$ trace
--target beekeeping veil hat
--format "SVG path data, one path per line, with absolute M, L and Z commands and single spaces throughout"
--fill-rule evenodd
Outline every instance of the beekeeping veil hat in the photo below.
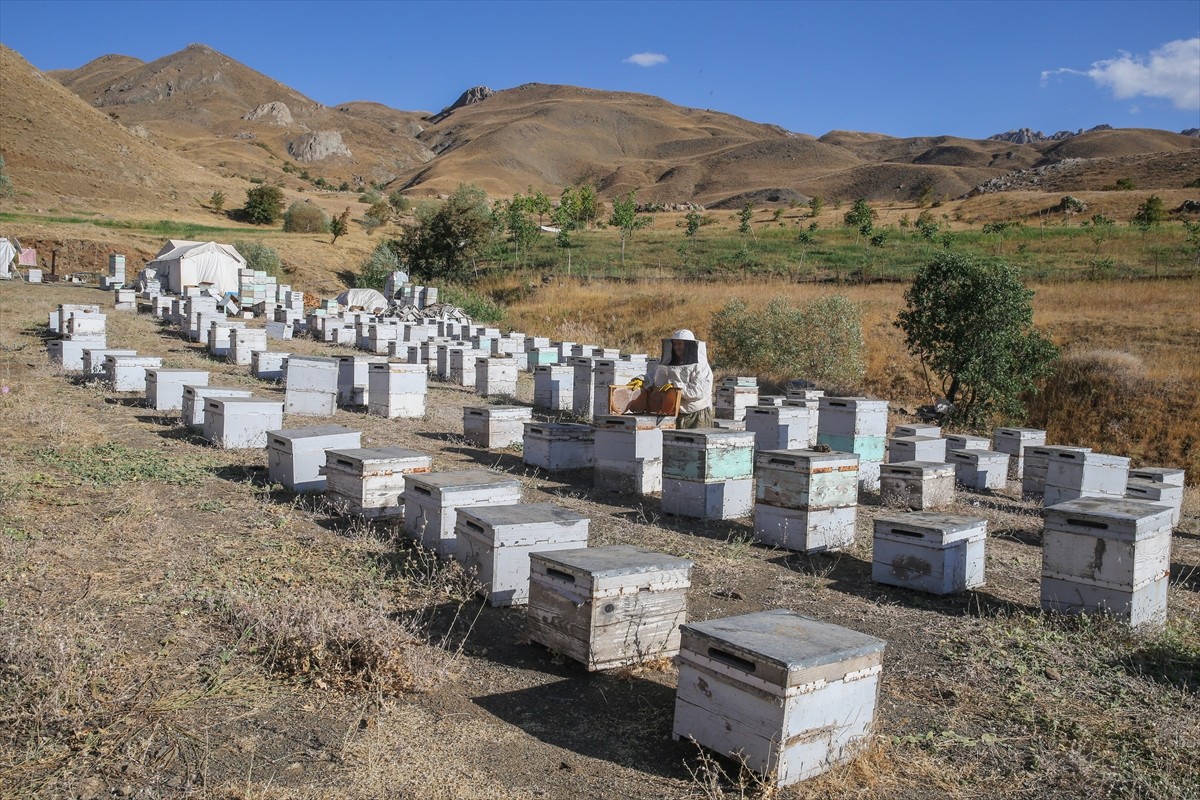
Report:
M 666 365 L 699 364 L 697 363 L 707 362 L 705 342 L 697 340 L 693 332 L 688 329 L 679 329 L 672 333 L 670 337 L 662 339 L 662 355 L 661 364 Z M 676 341 L 685 343 L 682 356 L 677 358 L 674 351 L 674 345 Z

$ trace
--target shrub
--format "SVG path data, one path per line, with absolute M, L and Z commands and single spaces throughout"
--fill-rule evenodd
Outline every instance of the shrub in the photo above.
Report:
M 283 270 L 278 251 L 260 242 L 252 241 L 236 241 L 233 245 L 245 259 L 247 268 L 259 271 L 264 271 L 268 274 L 277 277 L 283 277 Z
M 489 296 L 479 294 L 466 288 L 455 286 L 444 286 L 439 297 L 440 301 L 452 304 L 461 308 L 468 314 L 472 321 L 476 322 L 497 324 L 503 321 L 506 315 L 506 310 Z
M 276 186 L 261 185 L 247 190 L 247 198 L 242 210 L 244 215 L 248 221 L 254 224 L 270 225 L 275 223 L 283 212 L 283 190 Z
M 394 250 L 387 243 L 380 243 L 360 265 L 354 281 L 356 288 L 369 288 L 383 290 L 388 275 L 397 270 L 402 269 L 402 265 Z
M 363 219 L 363 225 L 369 232 L 381 226 L 390 220 L 392 216 L 392 208 L 386 201 L 381 200 L 372 204 L 365 213 Z
M 373 205 L 383 200 L 383 196 L 377 191 L 371 190 L 360 194 L 358 201 L 369 205 Z
M 283 228 L 284 232 L 309 233 L 323 233 L 328 231 L 330 222 L 329 218 L 321 208 L 309 202 L 296 201 L 291 204 L 283 216 Z
M 388 195 L 388 202 L 397 213 L 404 213 L 411 209 L 411 201 L 398 190 Z
M 864 345 L 859 308 L 844 296 L 836 295 L 816 299 L 799 308 L 783 298 L 773 298 L 763 311 L 752 312 L 741 298 L 730 300 L 713 318 L 710 337 L 714 346 L 714 366 L 743 373 L 786 379 L 802 377 L 828 387 L 848 388 L 857 385 L 864 376 Z

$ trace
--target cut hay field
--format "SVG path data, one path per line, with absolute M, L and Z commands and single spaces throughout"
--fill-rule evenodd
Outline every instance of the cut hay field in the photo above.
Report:
M 0 796 L 19 798 L 431 798 L 442 800 L 565 798 L 676 800 L 759 797 L 868 800 L 1126 798 L 1200 798 L 1200 500 L 1191 486 L 1172 543 L 1168 625 L 1143 636 L 1104 619 L 1048 616 L 1038 610 L 1041 524 L 1037 505 L 1022 501 L 1014 484 L 994 494 L 961 493 L 953 511 L 988 520 L 986 586 L 958 596 L 936 597 L 871 583 L 872 521 L 885 510 L 869 497 L 860 508 L 855 546 L 842 553 L 804 556 L 753 544 L 749 519 L 705 523 L 665 517 L 657 499 L 597 495 L 588 470 L 553 474 L 523 465 L 520 449 L 482 450 L 461 438 L 462 408 L 482 402 L 464 389 L 433 382 L 424 419 L 388 421 L 343 410 L 327 421 L 362 431 L 364 446 L 398 445 L 427 452 L 438 470 L 484 467 L 519 479 L 524 502 L 553 502 L 591 518 L 591 544 L 637 544 L 693 560 L 688 618 L 700 620 L 786 607 L 887 640 L 876 732 L 859 760 L 802 784 L 777 792 L 737 779 L 736 764 L 704 759 L 693 745 L 670 738 L 676 670 L 662 663 L 595 674 L 526 640 L 522 610 L 487 608 L 471 595 L 471 578 L 410 544 L 393 526 L 364 524 L 331 514 L 318 497 L 290 495 L 268 481 L 262 451 L 218 451 L 132 396 L 72 380 L 46 361 L 45 316 L 59 302 L 97 302 L 109 307 L 109 343 L 164 357 L 164 366 L 208 368 L 213 381 L 280 398 L 280 387 L 255 381 L 241 368 L 214 359 L 145 315 L 112 312 L 110 296 L 81 286 L 0 284 L 0 419 L 0 575 Z M 550 281 L 511 304 L 507 326 L 646 350 L 664 331 L 688 323 L 700 330 L 724 298 L 740 292 L 761 303 L 773 292 L 827 291 L 767 282 L 660 292 L 658 285 Z M 1169 281 L 1092 286 L 1094 297 L 1041 287 L 1037 316 L 1057 338 L 1069 332 L 1089 349 L 1122 349 L 1143 360 L 1147 382 L 1197 374 L 1174 339 L 1195 333 L 1195 282 Z M 847 290 L 865 309 L 878 390 L 910 385 L 911 365 L 885 372 L 895 346 L 884 346 L 900 287 L 876 286 Z M 1116 326 L 1133 304 L 1162 306 L 1135 331 Z M 330 346 L 297 341 L 290 350 L 335 354 Z M 314 424 L 311 418 L 287 417 L 285 428 Z M 530 401 L 532 386 L 523 378 L 518 397 Z

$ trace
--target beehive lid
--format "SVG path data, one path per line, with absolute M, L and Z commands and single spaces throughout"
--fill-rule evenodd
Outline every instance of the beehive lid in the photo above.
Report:
M 205 386 L 195 385 L 184 385 L 183 390 L 185 394 L 189 394 L 198 399 L 218 397 L 241 397 L 248 398 L 252 396 L 252 392 L 249 390 L 230 387 Z
M 1046 430 L 1028 428 L 1012 427 L 1001 427 L 994 430 L 994 437 L 1025 439 L 1037 438 L 1046 434 Z
M 304 427 L 283 429 L 266 432 L 272 440 L 279 439 L 285 440 L 294 447 L 300 445 L 305 439 L 321 438 L 346 434 L 355 435 L 360 433 L 341 425 L 320 425 Z
M 170 375 L 185 376 L 183 375 L 204 376 L 206 377 L 210 374 L 205 370 L 178 368 L 151 368 L 147 370 L 147 376 Z
M 419 451 L 393 446 L 378 448 L 343 448 L 327 450 L 327 463 L 332 464 L 336 461 L 348 462 L 357 468 L 374 467 L 386 463 L 425 461 L 430 461 L 431 457 Z
M 749 431 L 729 430 L 714 427 L 664 431 L 664 443 L 669 442 L 674 445 L 707 447 L 753 447 L 755 443 L 755 434 Z
M 916 435 L 897 435 L 890 437 L 889 441 L 893 442 L 919 444 L 927 442 L 940 441 L 944 441 L 943 437 L 923 435 L 918 434 Z
M 224 407 L 237 405 L 242 406 L 249 406 L 253 410 L 270 410 L 267 406 L 273 406 L 282 411 L 284 403 L 279 400 L 249 396 L 239 396 L 235 395 L 225 396 L 215 396 L 207 395 L 204 400 L 220 404 Z
M 1177 468 L 1146 467 L 1130 470 L 1129 475 L 1130 479 L 1140 479 L 1182 487 L 1185 481 L 1185 471 Z
M 915 475 L 919 474 L 923 477 L 929 477 L 947 473 L 951 475 L 955 473 L 954 465 L 941 462 L 915 461 L 906 461 L 880 465 L 881 476 L 892 475 Z
M 574 423 L 539 423 L 525 423 L 524 428 L 525 435 L 531 435 L 548 438 L 579 440 L 591 440 L 594 435 L 594 429 L 589 425 Z
M 713 652 L 730 654 L 754 667 L 755 676 L 774 683 L 773 677 L 781 678 L 787 687 L 809 682 L 812 676 L 805 674 L 823 667 L 872 656 L 877 663 L 886 645 L 885 641 L 835 624 L 823 622 L 783 608 L 744 615 L 686 624 L 681 627 L 682 645 L 685 650 L 707 655 Z
M 986 520 L 962 515 L 925 511 L 917 511 L 912 513 L 879 515 L 874 522 L 874 535 L 900 541 L 924 542 L 936 546 L 946 545 L 964 540 L 979 539 L 986 537 Z
M 690 560 L 631 545 L 614 545 L 568 550 L 544 551 L 530 556 L 571 574 L 591 576 L 594 582 L 609 578 L 627 578 L 631 576 L 648 575 L 669 570 L 690 570 L 693 564 Z
M 961 461 L 970 461 L 985 462 L 992 461 L 1007 460 L 1008 456 L 1007 454 L 987 449 L 973 448 L 964 448 L 962 449 L 949 449 L 947 455 L 951 458 Z
M 852 412 L 861 413 L 865 412 L 886 413 L 888 405 L 888 401 L 862 397 L 827 397 L 820 397 L 820 409 L 824 411 L 828 410 L 832 412 Z
M 1065 446 L 1057 445 L 1044 445 L 1026 448 L 1026 455 L 1032 454 L 1037 455 L 1041 455 L 1049 457 L 1056 453 L 1066 451 L 1081 453 L 1087 453 L 1091 452 L 1091 448 L 1087 447 Z
M 1170 499 L 1181 499 L 1183 494 L 1183 487 L 1168 483 L 1140 478 L 1129 478 L 1126 485 L 1126 496 L 1131 499 L 1137 499 L 1167 502 Z
M 465 415 L 502 419 L 532 419 L 532 408 L 527 406 L 498 405 L 492 406 L 464 407 Z
M 519 481 L 501 474 L 485 470 L 460 470 L 456 471 L 436 472 L 405 476 L 407 481 L 433 490 L 491 488 L 511 485 L 519 487 Z M 406 451 L 414 454 L 416 451 Z
M 292 355 L 289 360 L 289 366 L 324 365 L 335 365 L 339 364 L 339 359 L 332 357 L 325 357 L 302 355 Z
M 519 504 L 472 507 L 458 510 L 460 515 L 467 516 L 493 527 L 534 524 L 549 522 L 566 524 L 589 520 L 589 518 L 557 505 L 549 503 L 540 503 L 530 504 Z
M 821 452 L 804 449 L 793 449 L 789 450 L 771 450 L 759 451 L 756 455 L 756 467 L 786 469 L 800 473 L 847 471 L 857 470 L 859 459 L 857 454 L 834 451 Z
M 1044 508 L 1043 515 L 1046 529 L 1077 532 L 1100 538 L 1125 540 L 1138 539 L 1159 534 L 1164 528 L 1169 531 L 1172 508 L 1139 500 L 1120 498 L 1096 498 L 1084 497 Z
M 425 364 L 413 364 L 405 361 L 397 360 L 369 362 L 368 366 L 368 372 L 424 372 L 428 370 Z
M 1050 460 L 1057 461 L 1084 464 L 1090 467 L 1102 467 L 1127 468 L 1130 460 L 1126 457 L 1092 452 L 1075 452 L 1068 450 L 1061 450 L 1050 454 Z
M 607 415 L 595 417 L 595 428 L 605 430 L 635 431 L 640 430 L 671 429 L 675 428 L 675 417 L 669 416 L 623 414 L 625 415 Z

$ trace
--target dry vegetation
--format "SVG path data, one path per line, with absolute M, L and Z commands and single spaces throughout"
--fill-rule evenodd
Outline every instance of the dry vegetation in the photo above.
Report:
M 670 740 L 674 670 L 660 665 L 593 675 L 524 641 L 521 611 L 486 608 L 469 596 L 469 578 L 410 546 L 388 526 L 367 526 L 330 514 L 318 497 L 294 497 L 267 483 L 262 452 L 214 451 L 167 418 L 94 384 L 76 384 L 47 365 L 41 341 L 45 315 L 58 302 L 108 301 L 89 288 L 6 285 L 1 293 L 0 430 L 11 444 L 0 461 L 0 793 L 7 797 L 466 798 L 592 797 L 667 800 L 767 795 L 728 761 L 704 759 L 692 745 Z M 520 477 L 525 502 L 556 502 L 591 518 L 593 544 L 637 543 L 694 560 L 688 616 L 698 620 L 784 606 L 887 639 L 878 732 L 868 752 L 852 764 L 773 796 L 792 798 L 1190 798 L 1200 786 L 1200 628 L 1200 506 L 1191 488 L 1173 545 L 1169 625 L 1165 632 L 1141 637 L 1105 620 L 1046 617 L 1037 610 L 1038 509 L 1012 494 L 964 495 L 955 510 L 989 520 L 986 588 L 942 599 L 872 584 L 870 526 L 879 506 L 862 505 L 857 545 L 843 554 L 804 556 L 754 546 L 749 521 L 698 523 L 661 517 L 657 500 L 595 496 L 587 472 L 553 475 L 524 466 L 517 451 L 483 451 L 461 440 L 461 408 L 480 401 L 466 390 L 434 384 L 426 419 L 390 422 L 340 410 L 332 421 L 363 431 L 364 446 L 396 444 L 430 452 L 437 470 L 484 465 Z M 166 366 L 208 366 L 216 383 L 250 386 L 265 396 L 279 393 L 138 315 L 110 312 L 109 341 L 164 356 Z M 610 304 L 611 286 L 546 286 L 540 330 L 574 323 L 577 338 L 603 338 L 621 328 L 602 316 L 592 329 L 583 308 Z M 698 287 L 690 301 L 659 308 L 649 292 L 635 304 L 645 327 L 619 341 L 645 346 L 664 330 L 697 319 L 722 303 L 716 287 Z M 887 334 L 893 287 L 860 287 L 851 292 L 874 315 L 867 331 Z M 1183 308 L 1178 282 L 1140 298 Z M 1148 378 L 1159 371 L 1153 347 L 1142 354 Z M 321 352 L 318 343 L 294 342 L 293 351 Z M 757 298 L 777 287 L 740 287 Z M 1102 331 L 1118 302 L 1093 322 Z

